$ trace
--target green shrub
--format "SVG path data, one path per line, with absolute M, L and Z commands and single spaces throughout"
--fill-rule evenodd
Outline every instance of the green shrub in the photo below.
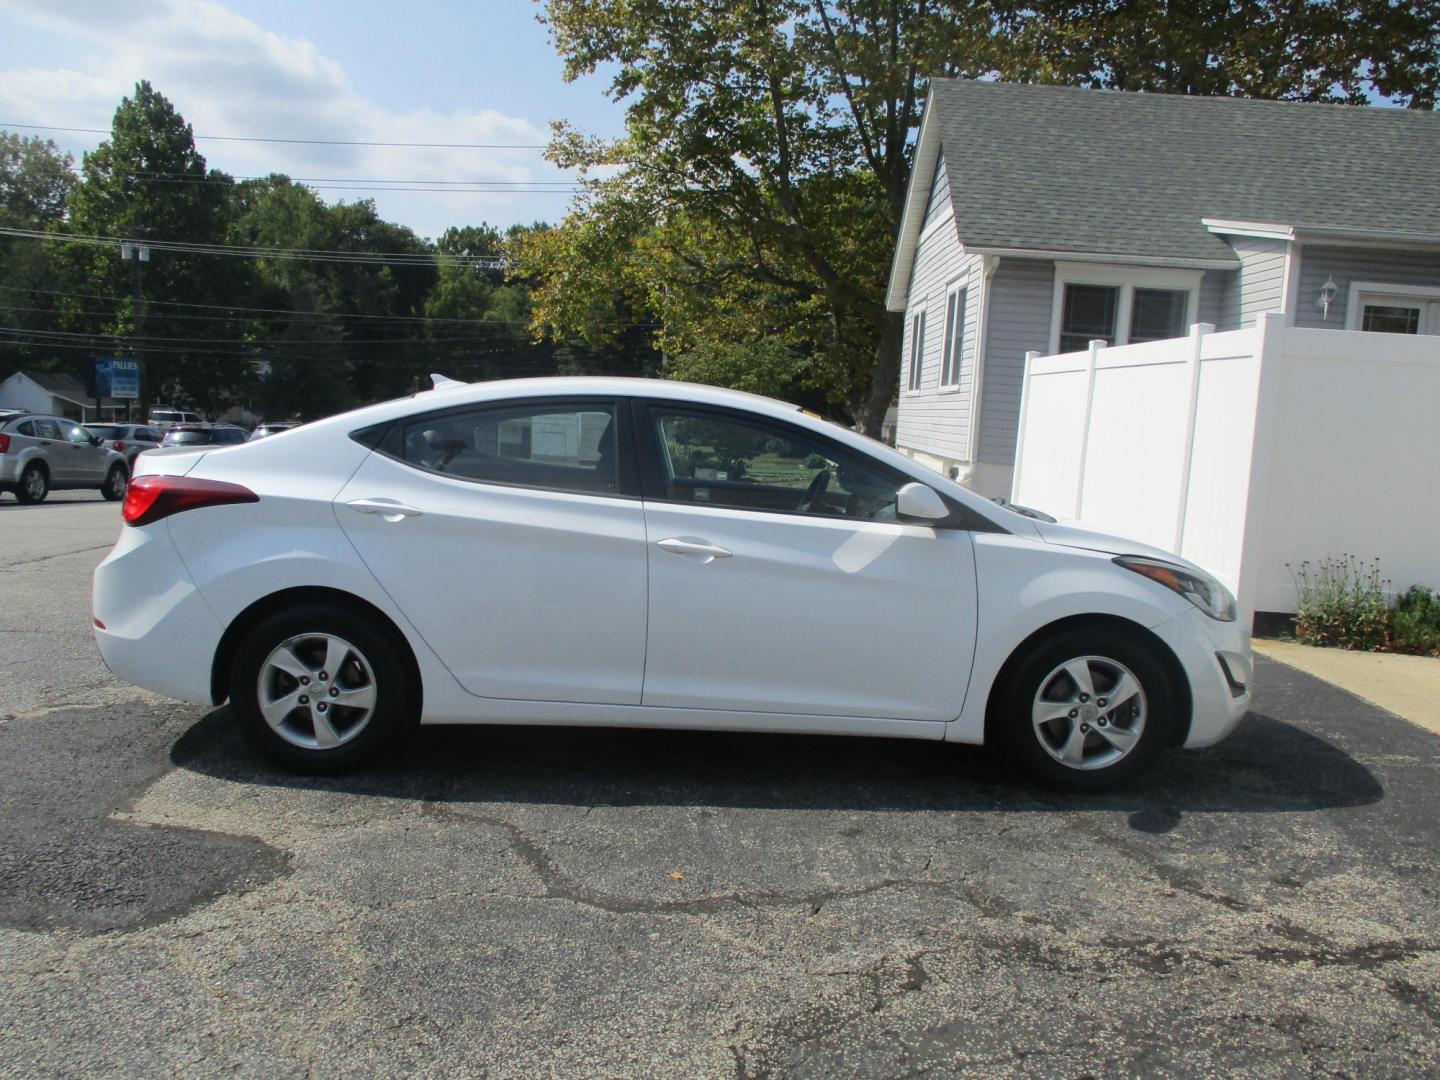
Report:
M 1301 563 L 1298 571 L 1291 569 L 1299 592 L 1295 620 L 1297 639 L 1307 644 L 1364 650 L 1378 650 L 1389 645 L 1390 610 L 1386 601 L 1378 561 L 1363 564 L 1353 556 L 1346 555 L 1338 559 L 1327 559 L 1313 566 L 1307 561 Z
M 1440 655 L 1440 595 L 1423 586 L 1415 585 L 1397 597 L 1391 616 L 1391 634 L 1395 651 Z
M 817 453 L 811 453 L 805 459 L 804 464 L 807 469 L 814 470 L 818 470 L 826 468 L 828 464 L 827 460 L 821 455 Z

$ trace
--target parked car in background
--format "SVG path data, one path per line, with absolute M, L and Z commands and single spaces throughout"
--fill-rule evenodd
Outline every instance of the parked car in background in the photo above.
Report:
M 183 424 L 200 424 L 204 422 L 204 418 L 194 412 L 158 407 L 149 409 L 148 420 L 150 425 L 164 430 Z
M 301 426 L 299 421 L 281 421 L 273 422 L 265 421 L 257 425 L 250 436 L 251 440 L 256 440 Z
M 23 413 L 0 413 L 0 491 L 11 491 L 23 503 L 42 502 L 51 490 L 98 488 L 107 500 L 119 500 L 125 493 L 129 470 L 124 457 L 103 439 L 90 433 L 78 423 L 57 416 Z
M 133 472 L 134 460 L 141 452 L 158 447 L 164 438 L 163 432 L 153 427 L 129 423 L 106 424 L 93 423 L 84 425 L 87 431 L 105 441 L 110 447 L 123 455 L 129 470 Z
M 1247 710 L 1252 680 L 1249 633 L 1228 590 L 1200 567 L 1141 543 L 1035 520 L 1001 507 L 879 443 L 775 400 L 665 380 L 562 378 L 455 385 L 310 423 L 287 437 L 220 449 L 202 445 L 141 455 L 117 545 L 95 573 L 93 617 L 101 654 L 121 679 L 205 706 L 231 699 L 238 724 L 268 753 L 291 768 L 335 772 L 375 758 L 419 722 L 637 726 L 862 735 L 1001 744 L 1050 783 L 1097 790 L 1135 777 L 1167 746 L 1206 747 L 1227 735 Z
M 249 435 L 243 428 L 230 425 L 187 425 L 174 427 L 164 433 L 162 447 L 189 446 L 227 445 L 247 442 Z

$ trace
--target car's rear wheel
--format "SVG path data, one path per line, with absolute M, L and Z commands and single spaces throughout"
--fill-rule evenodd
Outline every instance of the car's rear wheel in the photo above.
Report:
M 16 494 L 19 501 L 28 504 L 40 503 L 45 499 L 49 491 L 49 479 L 47 471 L 41 465 L 33 463 L 25 468 L 16 489 Z
M 117 501 L 124 497 L 128 481 L 128 476 L 125 466 L 116 463 L 110 469 L 101 490 L 103 497 L 108 501 Z
M 1179 698 L 1164 667 L 1140 636 L 1100 625 L 1073 628 L 1036 644 L 1013 666 L 997 733 L 1027 768 L 1051 784 L 1077 790 L 1104 790 L 1126 783 L 1144 771 L 1169 742 L 1181 721 Z
M 241 643 L 231 670 L 230 697 L 244 731 L 266 755 L 286 767 L 301 772 L 328 773 L 347 771 L 368 762 L 393 745 L 408 725 L 413 695 L 407 671 L 389 637 L 360 614 L 337 607 L 316 604 L 273 615 L 255 626 Z

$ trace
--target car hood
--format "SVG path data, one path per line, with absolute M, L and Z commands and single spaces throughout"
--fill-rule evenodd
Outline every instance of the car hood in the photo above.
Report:
M 1046 543 L 1118 555 L 1136 555 L 1165 561 L 1208 573 L 1196 565 L 1174 553 L 1150 544 L 1073 526 L 1035 521 L 1033 525 L 1038 534 Z

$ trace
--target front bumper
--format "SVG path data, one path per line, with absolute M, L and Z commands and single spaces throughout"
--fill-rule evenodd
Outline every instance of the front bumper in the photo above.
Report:
M 1183 745 L 1188 748 L 1209 746 L 1225 738 L 1248 711 L 1253 691 L 1253 666 L 1249 632 L 1242 621 L 1220 622 L 1195 609 L 1152 629 L 1179 659 L 1189 681 L 1192 701 L 1192 716 L 1188 735 Z
M 103 659 L 111 671 L 126 682 L 175 698 L 203 705 L 211 705 L 211 668 L 224 630 L 196 588 L 169 535 L 168 523 L 163 521 L 139 528 L 124 525 L 118 542 L 94 573 L 92 609 L 98 624 L 93 630 Z

